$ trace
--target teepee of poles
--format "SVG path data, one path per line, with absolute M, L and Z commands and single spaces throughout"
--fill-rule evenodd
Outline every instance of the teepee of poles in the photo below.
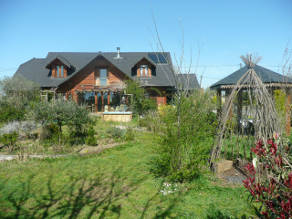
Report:
M 211 168 L 224 150 L 224 156 L 229 155 L 233 159 L 243 153 L 246 159 L 246 152 L 248 145 L 253 145 L 255 141 L 261 139 L 264 143 L 276 133 L 281 134 L 282 132 L 281 127 L 277 118 L 277 114 L 272 96 L 256 73 L 254 67 L 260 60 L 260 58 L 253 57 L 252 55 L 240 56 L 248 69 L 238 81 L 236 85 L 233 88 L 223 107 L 220 117 L 218 132 L 213 149 L 211 153 L 210 162 Z M 253 134 L 245 133 L 241 130 L 245 123 L 239 118 L 234 118 L 233 114 L 234 106 L 237 105 L 237 110 L 242 110 L 242 97 L 243 93 L 245 98 L 245 104 L 246 114 L 249 120 L 252 121 L 253 127 Z

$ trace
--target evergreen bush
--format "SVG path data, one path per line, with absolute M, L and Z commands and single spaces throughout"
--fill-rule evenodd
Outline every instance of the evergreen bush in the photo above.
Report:
M 95 136 L 95 131 L 93 127 L 91 126 L 90 126 L 87 132 L 87 136 L 85 140 L 85 142 L 87 145 L 96 146 L 97 144 L 97 138 Z

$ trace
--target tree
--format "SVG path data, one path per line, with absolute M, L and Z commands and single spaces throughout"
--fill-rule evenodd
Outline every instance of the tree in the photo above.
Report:
M 182 38 L 181 53 L 179 57 L 174 54 L 174 65 L 170 75 L 165 71 L 166 77 L 174 86 L 175 90 L 175 94 L 171 105 L 173 106 L 162 118 L 164 126 L 159 134 L 160 142 L 158 145 L 156 156 L 153 163 L 153 170 L 156 175 L 162 176 L 166 176 L 172 180 L 177 181 L 182 181 L 191 180 L 200 175 L 202 166 L 207 164 L 208 155 L 215 131 L 216 125 L 216 117 L 212 111 L 215 107 L 212 100 L 212 95 L 209 91 L 205 92 L 203 90 L 191 87 L 191 79 L 194 74 L 192 66 L 192 53 L 189 64 L 186 68 L 184 49 L 183 32 L 182 30 Z M 166 54 L 159 35 L 157 26 L 154 20 L 155 31 L 157 40 L 156 45 L 161 53 L 157 54 L 157 59 L 160 54 Z M 169 63 L 172 63 L 168 56 L 164 55 L 164 59 Z M 200 52 L 198 52 L 196 66 L 199 62 Z
M 62 131 L 62 126 L 66 125 L 70 127 L 71 132 L 79 133 L 83 131 L 84 125 L 90 122 L 89 113 L 84 106 L 78 106 L 75 102 L 71 101 L 67 101 L 60 99 L 58 99 L 53 102 L 42 102 L 35 106 L 30 115 L 30 118 L 32 118 L 36 121 L 41 123 L 43 127 L 53 124 L 58 127 L 58 132 L 59 144 L 61 143 Z
M 202 172 L 204 168 L 201 168 L 207 164 L 211 147 L 213 143 L 213 137 L 215 133 L 217 124 L 216 120 L 216 116 L 212 111 L 214 107 L 211 92 L 198 90 L 187 96 L 181 96 L 179 101 L 177 96 L 174 101 L 174 106 L 169 108 L 164 114 L 160 116 L 163 128 L 161 128 L 161 132 L 158 133 L 159 142 L 156 149 L 156 155 L 154 159 L 152 171 L 158 176 L 164 176 L 168 178 L 172 181 L 189 181 L 199 176 Z M 178 114 L 180 112 L 180 123 L 177 122 Z M 180 110 L 178 112 L 178 100 L 179 102 Z
M 132 94 L 131 104 L 132 110 L 135 113 L 139 115 L 141 115 L 150 110 L 152 110 L 156 109 L 156 103 L 154 100 L 147 97 L 146 98 L 146 93 L 145 89 L 141 87 L 139 83 L 137 81 L 129 80 L 126 83 L 126 91 L 128 94 Z
M 4 122 L 16 120 L 21 120 L 25 119 L 25 115 L 27 111 L 28 106 L 32 106 L 40 100 L 39 95 L 39 86 L 35 83 L 28 80 L 20 76 L 15 76 L 11 78 L 7 77 L 0 81 L 0 90 L 1 94 L 0 105 L 0 121 Z

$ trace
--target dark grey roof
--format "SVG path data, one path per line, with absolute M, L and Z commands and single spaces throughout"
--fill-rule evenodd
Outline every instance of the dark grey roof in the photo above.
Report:
M 92 61 L 96 58 L 100 56 L 104 58 L 124 73 L 129 77 L 134 79 L 137 77 L 132 75 L 132 69 L 138 61 L 144 58 L 148 59 L 151 63 L 155 64 L 156 68 L 156 75 L 146 80 L 147 86 L 174 86 L 173 72 L 171 58 L 168 52 L 164 53 L 148 52 L 121 52 L 120 55 L 122 58 L 116 60 L 117 52 L 102 52 L 97 53 L 77 52 L 49 52 L 46 58 L 40 59 L 34 58 L 23 64 L 19 66 L 18 70 L 16 71 L 15 75 L 21 75 L 28 79 L 36 82 L 42 87 L 57 87 L 61 84 L 68 80 L 86 66 Z M 46 66 L 49 62 L 54 60 L 56 57 L 60 57 L 68 63 L 69 63 L 74 67 L 71 73 L 65 78 L 53 78 L 49 76 L 50 73 Z M 164 59 L 160 58 L 163 57 Z
M 292 79 L 270 70 L 265 68 L 258 65 L 255 65 L 254 69 L 258 76 L 261 78 L 262 82 L 267 84 L 270 83 L 292 83 Z M 212 85 L 211 86 L 210 88 L 214 89 L 222 85 L 235 85 L 240 78 L 247 72 L 248 68 L 246 65 L 245 67 L 241 68 L 228 76 L 219 81 Z
M 52 56 L 49 58 L 46 66 L 49 66 L 53 61 L 57 59 L 59 60 L 69 68 L 72 67 L 71 63 L 65 58 L 59 55 L 55 55 L 57 56 Z
M 191 90 L 200 88 L 200 86 L 197 79 L 196 74 L 191 73 L 189 74 L 177 74 L 177 78 L 179 86 L 180 87 L 185 90 Z

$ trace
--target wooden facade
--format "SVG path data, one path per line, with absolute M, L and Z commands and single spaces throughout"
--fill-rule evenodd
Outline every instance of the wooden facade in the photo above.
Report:
M 51 73 L 51 77 L 56 78 L 65 78 L 69 75 L 67 75 L 68 71 L 68 67 L 61 62 L 61 61 L 57 59 L 55 60 L 51 63 L 49 67 L 50 67 Z M 63 75 L 62 72 L 62 66 L 63 68 Z
M 153 67 L 152 63 L 151 63 L 147 60 L 145 59 L 143 59 L 139 61 L 136 65 L 137 73 L 137 77 L 147 77 L 151 78 L 152 74 L 152 67 Z M 141 68 L 141 66 L 146 66 L 144 65 L 148 66 L 147 70 L 147 74 L 145 69 Z
M 102 57 L 97 57 L 88 64 L 85 68 L 81 70 L 71 78 L 60 86 L 57 90 L 58 93 L 63 93 L 67 99 L 71 97 L 75 102 L 80 103 L 79 96 L 84 94 L 90 95 L 91 101 L 89 105 L 92 107 L 92 111 L 97 112 L 110 111 L 112 102 L 111 101 L 113 95 L 119 95 L 119 100 L 121 100 L 124 94 L 124 90 L 126 86 L 125 81 L 131 79 L 118 69 L 112 64 L 108 61 Z M 167 96 L 161 96 L 161 92 L 165 94 L 162 87 L 160 94 L 151 92 L 149 97 L 155 98 L 158 104 L 166 104 Z M 100 70 L 105 68 L 107 72 L 106 79 L 106 84 L 101 85 Z M 149 64 L 148 60 L 141 60 L 141 62 L 137 63 L 137 66 Z M 151 68 L 149 67 L 148 77 L 151 77 Z M 137 68 L 137 75 L 141 73 L 139 68 Z

